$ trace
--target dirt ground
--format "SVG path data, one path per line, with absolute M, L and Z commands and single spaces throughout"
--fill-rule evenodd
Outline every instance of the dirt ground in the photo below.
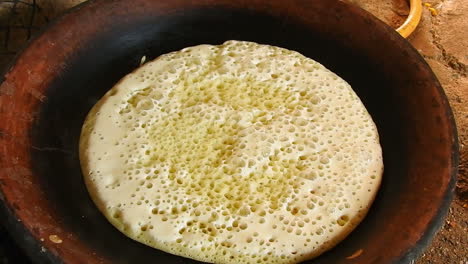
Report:
M 467 70 L 468 60 L 468 0 L 432 0 L 425 2 L 422 20 L 415 32 L 408 39 L 423 56 L 435 72 L 443 86 L 453 109 L 458 128 L 460 147 L 460 164 L 455 196 L 450 208 L 445 224 L 437 234 L 424 254 L 414 263 L 421 264 L 468 264 L 468 151 L 467 147 L 468 141 L 468 74 Z M 409 7 L 406 0 L 348 0 L 369 11 L 396 29 L 405 19 L 409 12 Z M 41 9 L 35 9 L 35 15 L 32 21 L 34 31 L 46 24 L 53 18 L 84 0 L 35 0 Z M 12 31 L 8 45 L 3 45 L 6 41 L 4 33 L 0 37 L 0 68 L 10 61 L 18 49 L 27 40 L 30 31 L 22 29 Z M 12 18 L 16 20 L 15 24 L 28 24 L 32 7 L 26 4 L 20 4 L 16 5 L 17 13 L 12 15 L 9 11 L 14 3 L 5 3 L 10 1 L 0 1 L 0 25 L 12 25 Z M 32 0 L 24 0 L 21 2 L 32 3 Z

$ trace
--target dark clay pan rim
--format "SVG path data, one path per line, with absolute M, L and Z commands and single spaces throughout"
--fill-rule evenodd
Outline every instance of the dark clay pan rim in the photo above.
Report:
M 453 139 L 451 150 L 452 154 L 450 180 L 448 187 L 445 191 L 443 199 L 437 213 L 428 225 L 428 227 L 414 247 L 410 249 L 396 259 L 395 263 L 411 263 L 419 257 L 428 246 L 439 229 L 443 226 L 444 218 L 448 211 L 454 195 L 454 191 L 457 178 L 459 159 L 459 146 L 457 129 L 452 110 L 444 91 L 439 85 L 437 88 L 444 103 L 444 110 L 450 123 L 450 129 Z M 60 257 L 44 249 L 40 240 L 34 237 L 31 230 L 27 229 L 17 217 L 13 209 L 9 207 L 0 188 L 0 219 L 4 219 L 2 222 L 10 235 L 19 246 L 26 253 L 33 263 L 63 263 Z M 5 80 L 5 76 L 13 67 L 23 52 L 28 49 L 35 40 L 55 25 L 61 22 L 68 14 L 84 7 L 99 0 L 89 0 L 78 5 L 68 10 L 50 23 L 34 35 L 20 50 L 15 56 L 13 60 L 4 68 L 0 83 Z M 433 75 L 433 79 L 437 82 L 435 75 Z M 412 46 L 410 48 L 417 52 Z M 423 62 L 429 67 L 426 61 Z

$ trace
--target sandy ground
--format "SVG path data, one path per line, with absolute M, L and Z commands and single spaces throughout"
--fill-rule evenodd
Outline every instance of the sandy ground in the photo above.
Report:
M 467 70 L 468 60 L 468 0 L 434 0 L 426 2 L 421 23 L 415 32 L 408 39 L 423 56 L 435 72 L 443 86 L 453 109 L 458 128 L 461 155 L 456 193 L 444 226 L 439 231 L 426 251 L 415 263 L 420 264 L 468 264 L 468 150 L 466 144 L 468 144 L 468 74 Z M 394 28 L 398 27 L 405 19 L 409 11 L 408 3 L 404 0 L 348 0 L 369 11 Z M 36 0 L 39 6 L 32 22 L 34 26 L 33 32 L 66 10 L 84 1 L 82 0 Z M 6 41 L 4 33 L 0 34 L 0 68 L 10 61 L 16 52 L 25 42 L 30 32 L 23 29 L 11 30 L 8 45 L 3 45 Z M 17 13 L 11 15 L 10 11 L 12 3 L 1 3 L 6 1 L 0 1 L 0 25 L 12 25 L 12 20 L 14 24 L 28 25 L 31 11 L 31 7 L 25 4 L 20 4 L 16 6 Z M 0 258 L 0 263 L 6 263 L 9 261 Z M 5 249 L 0 249 L 0 257 Z M 32 0 L 23 0 L 23 2 L 32 2 Z

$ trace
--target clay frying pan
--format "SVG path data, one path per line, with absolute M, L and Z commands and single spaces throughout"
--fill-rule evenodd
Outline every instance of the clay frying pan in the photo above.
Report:
M 88 2 L 62 17 L 29 44 L 8 70 L 0 87 L 0 186 L 1 216 L 12 235 L 36 263 L 193 263 L 197 262 L 152 249 L 127 238 L 111 226 L 91 202 L 83 182 L 78 159 L 78 143 L 80 128 L 87 113 L 96 101 L 122 77 L 137 67 L 142 56 L 152 59 L 161 54 L 202 43 L 218 44 L 230 39 L 246 40 L 275 45 L 298 51 L 320 62 L 349 82 L 361 98 L 377 124 L 383 148 L 385 169 L 383 184 L 371 211 L 362 224 L 346 239 L 335 248 L 309 263 L 408 263 L 420 254 L 442 222 L 452 196 L 458 160 L 458 149 L 456 131 L 450 107 L 438 81 L 421 56 L 396 32 L 366 12 L 342 1 L 326 0 L 303 1 L 257 0 L 202 0 L 196 1 L 174 0 L 102 0 Z

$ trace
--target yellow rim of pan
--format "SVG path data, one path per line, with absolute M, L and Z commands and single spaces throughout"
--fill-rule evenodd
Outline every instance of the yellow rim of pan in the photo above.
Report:
M 422 12 L 422 4 L 421 0 L 409 0 L 410 6 L 410 12 L 406 20 L 397 30 L 398 33 L 405 38 L 406 38 L 415 30 L 419 23 L 421 18 Z

